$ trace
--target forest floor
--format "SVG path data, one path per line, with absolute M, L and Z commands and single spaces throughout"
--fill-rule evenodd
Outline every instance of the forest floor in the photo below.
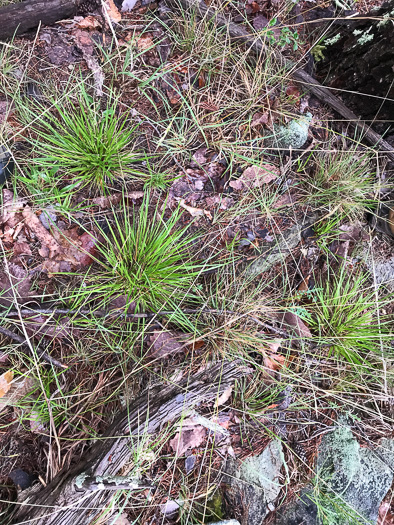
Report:
M 0 135 L 4 150 L 12 153 L 13 170 L 4 167 L 0 227 L 1 352 L 0 401 L 2 523 L 6 523 L 19 490 L 35 483 L 45 487 L 62 470 L 77 462 L 126 405 L 152 386 L 174 384 L 221 360 L 238 360 L 247 365 L 250 373 L 214 405 L 201 405 L 198 410 L 211 427 L 192 417 L 141 437 L 128 470 L 142 474 L 157 486 L 128 495 L 118 491 L 101 523 L 210 523 L 225 518 L 242 519 L 242 511 L 228 503 L 222 471 L 228 456 L 240 460 L 260 453 L 275 436 L 282 442 L 284 467 L 280 475 L 280 492 L 263 523 L 272 523 L 279 507 L 298 493 L 314 475 L 314 464 L 323 433 L 344 414 L 361 446 L 373 446 L 393 434 L 393 316 L 394 264 L 390 224 L 383 234 L 370 226 L 379 209 L 390 213 L 391 165 L 321 101 L 300 89 L 277 57 L 277 50 L 302 67 L 319 60 L 317 50 L 324 54 L 325 21 L 309 24 L 327 12 L 339 18 L 345 15 L 338 6 L 280 0 L 257 0 L 217 7 L 266 41 L 266 54 L 256 57 L 245 44 L 231 41 L 226 30 L 185 10 L 145 1 L 120 14 L 114 5 L 104 18 L 101 9 L 14 40 L 0 47 Z M 391 490 L 382 504 L 380 523 L 392 523 Z M 372 6 L 357 2 L 357 11 L 364 14 Z

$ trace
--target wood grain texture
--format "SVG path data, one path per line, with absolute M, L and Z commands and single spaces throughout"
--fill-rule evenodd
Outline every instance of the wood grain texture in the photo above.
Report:
M 44 25 L 49 25 L 54 23 L 59 20 L 73 16 L 76 12 L 81 0 L 25 0 L 25 1 L 5 6 L 0 9 L 0 39 L 5 40 L 11 38 L 16 34 L 21 34 L 38 27 L 40 23 Z
M 29 495 L 16 511 L 13 518 L 12 524 L 29 523 L 36 525 L 88 525 L 100 516 L 109 503 L 114 494 L 115 490 L 86 490 L 81 480 L 98 476 L 115 476 L 129 461 L 133 445 L 133 436 L 154 435 L 168 423 L 178 419 L 184 413 L 202 403 L 213 403 L 238 378 L 250 371 L 241 367 L 235 362 L 223 362 L 214 365 L 193 377 L 187 378 L 179 384 L 166 387 L 160 386 L 148 391 L 131 403 L 129 407 L 118 417 L 101 438 L 91 448 L 84 459 L 70 469 L 61 471 L 47 487 Z

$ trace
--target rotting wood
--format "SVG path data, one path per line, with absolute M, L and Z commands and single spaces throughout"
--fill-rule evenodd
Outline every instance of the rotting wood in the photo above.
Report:
M 26 498 L 15 511 L 12 524 L 30 523 L 37 525 L 89 525 L 104 512 L 116 490 L 102 490 L 95 486 L 95 490 L 85 490 L 83 480 L 96 478 L 112 480 L 129 462 L 134 443 L 141 442 L 141 437 L 153 436 L 169 422 L 176 420 L 202 402 L 212 403 L 239 378 L 251 371 L 235 362 L 225 362 L 213 364 L 206 370 L 192 377 L 186 378 L 180 384 L 166 387 L 158 386 L 147 391 L 131 403 L 128 408 L 121 413 L 101 438 L 92 446 L 90 450 L 78 463 L 68 470 L 61 470 L 45 488 L 39 487 L 37 491 L 28 494 Z
M 308 91 L 328 105 L 350 123 L 365 139 L 372 146 L 378 146 L 382 153 L 386 154 L 389 159 L 394 161 L 394 148 L 369 126 L 361 120 L 337 97 L 326 87 L 321 84 L 304 70 L 298 67 L 293 63 L 283 57 L 279 51 L 274 51 L 278 60 L 282 61 L 292 78 L 300 84 Z M 166 0 L 166 4 L 173 4 L 175 8 L 181 4 L 186 10 L 196 10 L 198 15 L 214 21 L 219 27 L 226 27 L 231 38 L 238 41 L 250 44 L 250 47 L 258 54 L 264 53 L 267 49 L 263 40 L 257 37 L 257 35 L 248 33 L 246 29 L 236 24 L 207 6 L 203 2 L 194 0 Z
M 24 0 L 24 1 L 11 4 L 0 8 L 0 40 L 4 40 L 9 39 L 18 34 L 21 34 L 36 28 L 41 24 L 46 25 L 50 25 L 60 20 L 74 16 L 86 3 L 86 0 Z M 94 5 L 92 1 L 88 4 Z

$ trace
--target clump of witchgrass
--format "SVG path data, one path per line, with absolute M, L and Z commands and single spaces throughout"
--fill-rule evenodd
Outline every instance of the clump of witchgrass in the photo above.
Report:
M 325 283 L 317 284 L 314 293 L 307 320 L 311 329 L 317 332 L 320 341 L 329 347 L 329 354 L 353 364 L 366 364 L 373 356 L 381 353 L 387 347 L 390 336 L 390 328 L 387 320 L 377 315 L 382 309 L 385 300 L 377 298 L 374 290 L 368 287 L 368 276 L 360 274 L 355 277 L 350 276 L 342 265 L 338 273 L 330 272 Z
M 187 233 L 188 227 L 177 227 L 181 212 L 177 210 L 171 214 L 167 221 L 164 217 L 164 212 L 160 213 L 157 206 L 151 217 L 149 213 L 148 198 L 145 198 L 139 211 L 133 210 L 132 215 L 125 205 L 121 217 L 114 215 L 114 224 L 108 224 L 106 228 L 98 227 L 103 240 L 99 247 L 99 271 L 84 283 L 83 296 L 94 294 L 102 307 L 108 306 L 115 298 L 125 297 L 125 308 L 134 307 L 136 312 L 170 310 L 175 312 L 173 320 L 179 320 L 182 316 L 182 307 L 199 300 L 197 280 L 206 264 L 193 260 L 190 251 L 197 237 Z
M 57 168 L 64 175 L 72 178 L 71 182 L 105 189 L 105 185 L 117 178 L 123 178 L 144 175 L 132 165 L 144 160 L 145 156 L 133 150 L 133 145 L 136 134 L 137 126 L 130 123 L 127 114 L 119 115 L 117 98 L 109 98 L 105 109 L 101 109 L 99 102 L 93 100 L 82 86 L 75 105 L 67 95 L 61 102 L 53 102 L 50 111 L 46 111 L 43 106 L 36 105 L 25 110 L 30 116 L 33 123 L 30 127 L 32 135 L 30 141 L 34 146 L 36 157 L 34 161 L 35 165 L 42 169 L 50 169 Z M 43 112 L 37 117 L 38 106 Z
M 375 180 L 375 175 L 372 165 L 372 156 L 367 152 L 360 152 L 352 150 L 342 150 L 334 152 L 323 152 L 312 154 L 306 162 L 311 162 L 312 170 L 305 182 L 306 188 L 306 199 L 308 203 L 323 210 L 331 215 L 353 218 L 360 218 L 367 208 L 371 208 L 376 204 L 373 197 L 377 187 Z M 303 171 L 301 166 L 299 171 Z

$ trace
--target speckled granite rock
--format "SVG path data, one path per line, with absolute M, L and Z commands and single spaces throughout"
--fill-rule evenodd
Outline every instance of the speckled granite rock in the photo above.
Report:
M 281 489 L 283 481 L 281 470 L 284 463 L 284 459 L 282 445 L 279 440 L 272 440 L 260 455 L 250 457 L 240 463 L 230 457 L 226 464 L 226 481 L 229 485 L 226 495 L 228 499 L 232 502 L 232 507 L 238 510 L 242 516 L 241 525 L 257 525 L 261 524 L 277 497 Z
M 326 505 L 325 523 L 332 525 L 376 524 L 380 504 L 393 482 L 394 452 L 394 440 L 385 438 L 377 449 L 361 448 L 347 424 L 342 419 L 334 431 L 325 435 L 319 448 L 316 471 L 321 483 L 308 486 L 301 494 L 299 499 L 285 507 L 275 520 L 275 525 L 322 525 L 316 502 Z M 319 487 L 321 492 L 324 496 L 319 496 L 315 487 Z

